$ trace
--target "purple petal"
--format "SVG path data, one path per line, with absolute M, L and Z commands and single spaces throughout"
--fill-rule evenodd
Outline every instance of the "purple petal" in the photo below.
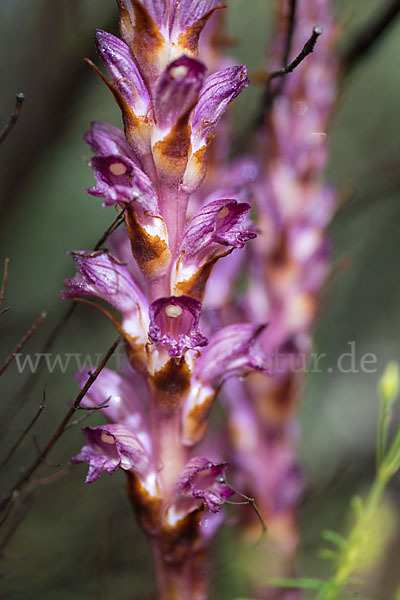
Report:
M 108 33 L 101 30 L 97 30 L 96 35 L 96 46 L 99 53 L 107 68 L 113 83 L 119 91 L 125 100 L 132 108 L 136 116 L 143 116 L 147 114 L 150 104 L 150 100 L 148 92 L 143 80 L 136 66 L 129 48 L 122 40 Z
M 193 113 L 192 130 L 192 139 L 193 153 L 197 152 L 201 147 L 206 145 L 216 126 L 230 102 L 239 95 L 242 90 L 249 85 L 249 81 L 247 77 L 247 69 L 243 66 L 233 66 L 217 72 L 209 76 L 206 80 L 200 94 L 198 102 Z
M 133 152 L 131 147 L 128 143 L 122 130 L 114 126 L 99 122 L 93 121 L 89 130 L 84 136 L 84 140 L 91 148 L 94 154 L 98 156 L 121 156 L 129 159 L 136 164 L 137 160 Z
M 151 442 L 147 416 L 144 409 L 143 398 L 146 398 L 147 392 L 139 376 L 132 372 L 131 376 L 122 376 L 115 372 L 104 368 L 81 402 L 81 406 L 88 408 L 104 406 L 101 411 L 109 421 L 121 424 L 135 434 L 146 450 L 151 453 Z M 85 385 L 90 373 L 90 369 L 83 369 L 74 375 L 81 389 Z
M 203 207 L 192 219 L 187 226 L 181 243 L 179 256 L 173 274 L 173 288 L 176 292 L 190 295 L 202 300 L 204 294 L 206 282 L 217 259 L 225 255 L 234 248 L 242 248 L 247 240 L 255 238 L 256 234 L 247 229 L 246 224 L 250 206 L 245 203 L 239 203 L 235 200 L 218 199 Z
M 136 166 L 132 160 L 123 156 L 97 156 L 92 158 L 91 163 L 96 180 L 96 185 L 87 191 L 92 195 L 107 199 L 102 205 L 107 206 L 117 203 L 125 204 L 134 200 L 140 204 L 145 206 L 150 212 L 158 212 L 157 198 L 152 184 L 150 180 L 140 168 Z
M 137 339 L 141 343 L 146 343 L 148 322 L 148 303 L 141 291 L 136 285 L 126 267 L 120 264 L 106 252 L 91 252 L 77 251 L 72 253 L 78 272 L 77 276 L 63 283 L 70 289 L 61 293 L 64 298 L 71 298 L 86 295 L 91 295 L 106 301 L 116 308 L 123 315 L 122 327 L 127 334 Z
M 148 477 L 149 473 L 153 470 L 150 458 L 136 436 L 123 426 L 118 424 L 112 424 L 95 427 L 84 427 L 83 431 L 88 444 L 84 446 L 79 454 L 71 459 L 72 463 L 88 462 L 89 466 L 89 471 L 86 479 L 86 483 L 90 483 L 96 480 L 100 476 L 102 472 L 106 471 L 111 475 L 119 468 L 135 473 L 144 483 Z
M 179 15 L 178 19 L 181 31 L 185 31 L 218 7 L 220 7 L 224 4 L 218 0 L 180 0 L 179 7 Z M 177 0 L 175 0 L 175 4 L 178 5 Z
M 257 345 L 257 339 L 266 326 L 247 323 L 242 323 L 224 327 L 209 339 L 209 344 L 196 361 L 194 373 L 195 378 L 207 385 L 214 387 L 218 386 L 226 379 L 233 376 L 242 376 L 253 370 L 266 371 L 265 359 Z
M 178 118 L 191 108 L 196 101 L 204 80 L 206 68 L 202 63 L 186 56 L 182 56 L 171 63 L 160 76 L 156 89 L 154 102 L 155 114 L 158 127 L 162 130 L 169 129 L 177 122 Z
M 226 247 L 235 248 L 242 248 L 248 240 L 256 237 L 255 233 L 245 228 L 251 206 L 245 203 L 239 203 L 235 200 L 220 199 L 212 202 L 203 207 L 191 220 L 187 226 L 184 234 L 180 250 L 185 253 L 182 261 L 184 265 L 190 262 L 194 262 L 198 265 L 211 258 L 218 252 L 224 253 Z
M 162 298 L 155 301 L 151 304 L 149 312 L 150 318 L 149 337 L 152 342 L 166 349 L 171 357 L 176 357 L 181 356 L 186 350 L 207 344 L 207 340 L 202 334 L 199 327 L 199 320 L 201 312 L 201 303 L 194 299 L 186 296 L 172 297 Z
M 194 499 L 203 501 L 211 512 L 215 513 L 219 511 L 225 500 L 232 496 L 234 493 L 230 487 L 225 483 L 225 476 L 227 467 L 227 463 L 214 463 L 205 458 L 197 457 L 190 460 L 186 465 L 180 476 L 177 487 L 177 492 Z

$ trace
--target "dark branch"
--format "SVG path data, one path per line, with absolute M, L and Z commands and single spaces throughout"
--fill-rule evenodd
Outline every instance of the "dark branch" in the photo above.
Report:
M 254 122 L 254 128 L 258 127 L 265 121 L 267 116 L 272 108 L 274 100 L 282 91 L 283 87 L 283 77 L 293 71 L 307 56 L 313 52 L 318 38 L 322 33 L 322 27 L 316 26 L 312 29 L 312 34 L 303 47 L 301 51 L 291 63 L 287 64 L 287 62 L 278 70 L 271 73 L 268 78 L 263 98 L 263 104 L 261 113 Z M 295 14 L 293 12 L 289 23 L 289 28 L 286 45 L 285 53 L 290 50 L 293 32 L 291 29 L 295 23 Z M 282 78 L 280 84 L 273 89 L 271 87 L 271 82 L 278 77 Z
M 386 31 L 400 13 L 400 0 L 392 0 L 382 12 L 382 13 L 371 22 L 362 30 L 358 34 L 349 46 L 344 52 L 341 58 L 341 64 L 343 75 L 346 76 L 357 66 L 360 60 L 364 58 Z
M 25 485 L 29 482 L 33 474 L 40 465 L 46 460 L 47 456 L 66 429 L 69 422 L 74 414 L 80 408 L 80 403 L 101 372 L 104 368 L 120 343 L 122 339 L 119 337 L 108 350 L 100 364 L 93 373 L 90 373 L 86 382 L 75 399 L 72 405 L 55 430 L 41 451 L 31 464 L 22 474 L 12 489 L 5 498 L 2 503 L 1 508 L 7 508 L 8 504 L 15 494 L 20 492 Z
M 16 99 L 13 111 L 8 122 L 4 127 L 0 134 L 0 144 L 2 143 L 12 130 L 16 123 L 19 117 L 22 106 L 25 99 L 25 95 L 21 92 L 16 94 Z
M 0 376 L 1 376 L 14 359 L 17 354 L 19 353 L 35 332 L 38 327 L 47 316 L 45 312 L 42 312 L 35 320 L 29 329 L 23 337 L 15 348 L 9 355 L 0 369 Z
M 323 32 L 322 28 L 318 26 L 315 26 L 312 31 L 312 34 L 303 47 L 301 51 L 293 61 L 289 64 L 284 66 L 280 69 L 270 74 L 268 80 L 268 85 L 274 78 L 278 77 L 283 76 L 294 71 L 294 70 L 307 56 L 313 52 L 318 38 Z
M 293 38 L 295 27 L 296 10 L 297 0 L 290 0 L 290 5 L 288 19 L 288 25 L 285 46 L 284 54 L 283 55 L 282 66 L 288 65 L 291 51 Z
M 20 445 L 34 425 L 41 414 L 46 407 L 45 389 L 43 391 L 43 397 L 42 401 L 39 406 L 38 410 L 29 424 L 17 439 L 13 445 L 9 452 L 1 464 L 0 469 L 3 469 L 8 463 Z

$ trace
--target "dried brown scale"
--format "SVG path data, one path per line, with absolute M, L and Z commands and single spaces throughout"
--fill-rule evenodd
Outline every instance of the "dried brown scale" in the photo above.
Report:
M 133 254 L 140 268 L 146 275 L 152 276 L 157 276 L 166 269 L 170 261 L 171 255 L 167 243 L 158 236 L 150 236 L 140 224 L 137 218 L 136 212 L 133 206 L 129 206 L 125 215 L 125 220 Z
M 162 369 L 156 372 L 150 379 L 150 384 L 154 392 L 155 398 L 160 408 L 166 411 L 175 411 L 181 404 L 188 393 L 190 388 L 190 383 L 191 373 L 184 357 L 179 358 L 172 358 L 164 365 Z

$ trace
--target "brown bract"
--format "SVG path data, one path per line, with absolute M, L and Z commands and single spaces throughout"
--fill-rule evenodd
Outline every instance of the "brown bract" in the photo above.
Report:
M 201 32 L 206 24 L 208 20 L 216 10 L 221 9 L 227 6 L 222 4 L 215 7 L 200 19 L 197 21 L 183 33 L 180 34 L 178 40 L 178 44 L 183 50 L 187 52 L 194 57 L 197 57 L 198 51 L 198 47 L 199 37 Z
M 150 495 L 148 491 L 142 486 L 137 476 L 128 470 L 127 473 L 126 489 L 131 502 L 135 510 L 136 515 L 141 528 L 149 534 L 153 535 L 159 532 L 162 516 L 162 503 L 160 494 L 156 497 Z
M 139 222 L 135 209 L 131 204 L 126 211 L 125 215 L 125 219 L 133 255 L 143 273 L 149 277 L 157 277 L 163 274 L 168 266 L 171 256 L 167 243 L 158 236 L 152 236 L 143 228 Z
M 191 127 L 187 124 L 192 108 L 192 105 L 178 120 L 168 135 L 163 139 L 158 141 L 153 147 L 153 155 L 157 170 L 162 180 L 170 184 L 177 184 L 181 182 L 187 165 L 190 142 Z
M 149 79 L 146 75 L 154 72 L 154 66 L 162 63 L 162 56 L 165 44 L 165 40 L 161 34 L 158 27 L 146 10 L 138 0 L 131 0 L 134 12 L 132 16 L 119 0 L 118 1 L 120 12 L 120 31 L 122 39 L 129 44 L 140 69 L 142 77 L 146 83 L 150 87 Z
M 186 295 L 196 299 L 201 302 L 204 298 L 206 286 L 209 277 L 215 264 L 219 258 L 229 255 L 234 249 L 230 249 L 223 254 L 219 254 L 208 260 L 205 264 L 201 266 L 191 278 L 178 282 L 174 287 L 174 292 L 176 296 Z M 177 270 L 179 266 L 179 261 L 182 257 L 179 258 L 177 264 Z
M 184 357 L 178 358 L 170 358 L 166 364 L 150 378 L 150 383 L 154 393 L 158 405 L 165 411 L 174 411 L 179 407 L 189 391 L 190 387 L 190 380 L 191 374 Z

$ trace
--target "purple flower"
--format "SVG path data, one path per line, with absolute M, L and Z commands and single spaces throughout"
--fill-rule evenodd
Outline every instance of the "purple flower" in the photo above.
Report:
M 200 441 L 204 435 L 208 424 L 208 417 L 217 392 L 224 382 L 231 377 L 238 377 L 243 376 L 254 370 L 266 372 L 266 360 L 259 346 L 259 336 L 266 327 L 243 323 L 224 327 L 210 338 L 208 345 L 196 360 L 189 393 L 185 399 L 182 414 L 182 431 L 184 445 L 192 446 Z
M 173 272 L 173 289 L 181 293 L 186 293 L 202 300 L 205 289 L 205 284 L 213 266 L 218 258 L 227 254 L 235 248 L 242 248 L 247 240 L 255 238 L 256 234 L 246 228 L 248 214 L 250 210 L 250 205 L 243 203 L 239 204 L 236 200 L 219 199 L 205 205 L 192 219 L 187 226 L 180 247 L 180 255 Z
M 150 98 L 146 86 L 134 61 L 129 48 L 122 40 L 108 33 L 101 30 L 97 30 L 95 39 L 98 52 L 106 66 L 114 85 L 126 102 L 131 108 L 136 116 L 145 116 L 149 110 L 150 104 Z
M 224 327 L 210 338 L 208 346 L 197 360 L 195 366 L 194 377 L 206 385 L 213 387 L 218 387 L 228 378 L 234 376 L 242 376 L 254 370 L 266 371 L 265 359 L 258 345 L 258 338 L 266 325 L 257 325 L 250 323 L 240 323 Z
M 199 327 L 199 320 L 201 312 L 201 303 L 194 299 L 186 296 L 172 297 L 158 299 L 151 304 L 149 312 L 150 318 L 149 336 L 150 340 L 158 346 L 165 348 L 171 357 L 178 357 L 184 354 L 188 350 L 199 346 L 203 346 L 207 344 L 207 339 L 202 334 Z
M 118 424 L 113 424 L 95 427 L 84 427 L 83 431 L 87 441 L 87 445 L 83 447 L 80 453 L 71 459 L 72 463 L 88 462 L 89 470 L 85 483 L 93 483 L 105 470 L 111 475 L 119 468 L 132 472 L 137 475 L 143 485 L 154 492 L 155 478 L 155 472 L 149 456 L 136 436 L 125 427 Z
M 154 212 L 158 211 L 157 198 L 152 183 L 142 170 L 136 166 L 132 160 L 126 157 L 120 156 L 98 156 L 91 159 L 91 165 L 93 169 L 97 185 L 87 190 L 93 196 L 105 198 L 104 206 L 109 206 L 118 203 L 123 206 L 133 201 L 137 202 L 148 210 Z
M 191 153 L 182 184 L 183 189 L 188 192 L 194 191 L 200 184 L 205 176 L 206 168 L 207 149 L 214 136 L 215 129 L 228 105 L 249 83 L 247 76 L 247 69 L 243 66 L 234 66 L 212 74 L 206 80 L 200 94 L 199 99 L 193 113 L 191 139 Z
M 63 282 L 70 289 L 61 293 L 64 298 L 71 298 L 89 295 L 105 300 L 117 309 L 123 317 L 121 325 L 122 329 L 129 338 L 136 343 L 143 344 L 147 343 L 148 315 L 148 303 L 144 295 L 134 282 L 127 268 L 121 264 L 108 253 L 103 251 L 94 252 L 74 251 L 73 255 L 74 261 L 78 269 L 78 274 L 74 277 Z
M 122 376 L 115 372 L 108 369 L 103 369 L 82 400 L 80 405 L 86 408 L 90 408 L 102 406 L 101 411 L 110 422 L 122 425 L 128 429 L 136 436 L 147 452 L 151 452 L 152 445 L 150 436 L 148 418 L 144 406 L 144 400 L 147 400 L 148 392 L 142 378 L 132 371 Z M 89 377 L 89 369 L 83 369 L 74 375 L 81 389 Z
M 171 129 L 176 123 L 181 115 L 185 114 L 193 107 L 196 102 L 205 77 L 206 68 L 204 64 L 186 56 L 181 57 L 169 64 L 158 80 L 154 100 L 154 108 L 157 127 L 160 132 L 157 137 L 164 137 L 165 133 Z
M 135 166 L 140 166 L 131 147 L 128 143 L 123 132 L 118 128 L 111 125 L 92 120 L 90 129 L 84 136 L 84 140 L 91 148 L 94 154 L 98 156 L 121 156 L 129 159 L 137 165 Z
M 215 514 L 220 511 L 222 506 L 226 500 L 234 494 L 233 490 L 225 483 L 225 475 L 227 467 L 227 463 L 214 463 L 205 458 L 199 457 L 195 457 L 190 460 L 183 469 L 175 488 L 173 501 L 166 514 L 166 520 L 169 525 L 174 525 L 182 519 L 188 514 L 202 507 L 206 507 L 210 512 Z
M 190 460 L 186 465 L 180 476 L 177 488 L 183 494 L 203 501 L 211 512 L 218 512 L 226 499 L 230 498 L 234 493 L 230 487 L 225 483 L 225 476 L 227 468 L 227 463 L 214 463 L 205 458 L 197 457 Z

